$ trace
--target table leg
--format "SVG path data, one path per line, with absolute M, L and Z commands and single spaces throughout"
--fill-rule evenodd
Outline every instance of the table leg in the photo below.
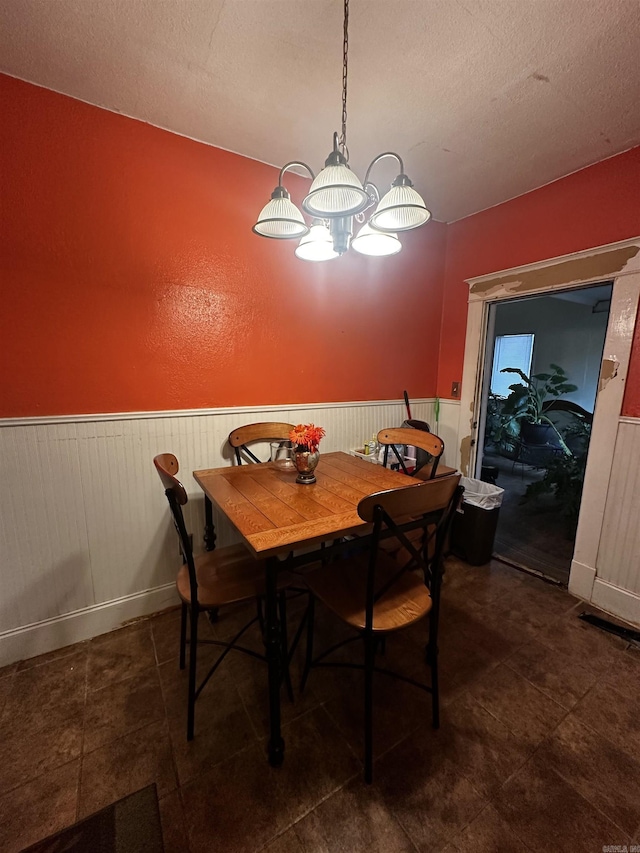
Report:
M 205 495 L 205 521 L 204 536 L 205 550 L 210 551 L 214 550 L 216 537 L 213 519 L 212 503 L 209 498 Z M 219 608 L 212 608 L 207 613 L 210 623 L 218 622 Z
M 266 595 L 265 608 L 266 612 L 265 643 L 268 666 L 268 684 L 270 717 L 269 762 L 271 766 L 278 767 L 284 762 L 284 741 L 281 734 L 280 694 L 282 677 L 281 666 L 281 651 L 280 632 L 278 620 L 277 595 L 277 577 L 279 565 L 277 558 L 273 557 L 267 560 L 266 575 Z
M 215 542 L 216 538 L 215 529 L 213 522 L 213 514 L 211 501 L 205 494 L 205 522 L 204 535 L 205 551 L 211 551 L 215 549 Z

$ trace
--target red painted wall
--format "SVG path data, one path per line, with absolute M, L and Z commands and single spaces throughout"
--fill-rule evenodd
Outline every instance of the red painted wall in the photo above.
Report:
M 449 225 L 447 231 L 447 256 L 438 379 L 438 394 L 442 397 L 451 397 L 451 382 L 461 380 L 466 327 L 468 288 L 465 279 L 574 252 L 640 235 L 640 146 L 627 152 L 580 171 L 530 193 Z M 637 328 L 624 408 L 624 414 L 640 416 L 640 332 Z
M 368 260 L 354 253 L 324 265 L 304 264 L 293 257 L 294 243 L 269 241 L 251 234 L 250 228 L 277 180 L 275 169 L 0 75 L 0 149 L 2 157 L 0 276 L 3 309 L 0 315 L 0 417 L 397 398 L 406 386 L 412 396 L 450 396 L 451 382 L 461 380 L 466 320 L 467 278 L 640 235 L 640 147 L 521 197 L 448 226 L 433 223 L 403 236 L 404 251 L 395 258 Z M 640 332 L 637 328 L 624 413 L 640 417 Z M 305 182 L 289 175 L 295 202 L 303 195 Z
M 0 315 L 1 417 L 154 410 L 308 402 L 400 398 L 405 386 L 413 397 L 434 396 L 436 387 L 446 226 L 434 222 L 403 237 L 403 253 L 391 259 L 367 259 L 352 252 L 328 264 L 312 265 L 293 258 L 295 243 L 266 240 L 251 234 L 251 227 L 277 181 L 277 170 L 0 74 L 0 147 L 2 157 L 0 277 L 3 309 Z M 299 202 L 306 183 L 289 175 L 294 199 Z

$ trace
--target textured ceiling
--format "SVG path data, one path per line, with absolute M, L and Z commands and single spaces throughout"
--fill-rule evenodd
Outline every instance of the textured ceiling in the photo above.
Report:
M 350 0 L 348 139 L 352 166 L 361 178 L 370 160 L 380 151 L 395 150 L 404 157 L 406 170 L 437 220 L 452 221 L 496 204 L 627 149 L 640 143 L 640 0 Z M 341 116 L 342 0 L 4 0 L 0 5 L 0 71 L 273 165 L 300 158 L 318 171 L 327 155 Z M 371 175 L 381 185 L 394 177 L 386 160 Z M 265 203 L 273 187 L 265 185 Z

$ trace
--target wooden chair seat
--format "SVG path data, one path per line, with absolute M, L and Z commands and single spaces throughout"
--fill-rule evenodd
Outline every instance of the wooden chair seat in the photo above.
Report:
M 439 478 L 384 491 L 363 498 L 358 505 L 358 513 L 363 522 L 373 526 L 369 540 L 348 542 L 320 568 L 304 576 L 310 593 L 306 616 L 307 630 L 306 660 L 301 685 L 303 691 L 311 669 L 332 665 L 364 670 L 364 773 L 366 782 L 371 784 L 373 776 L 373 673 L 394 677 L 431 693 L 434 728 L 439 727 L 439 698 L 437 669 L 439 608 L 443 546 L 453 515 L 461 497 L 460 475 Z M 425 661 L 431 673 L 430 683 L 424 683 L 383 666 L 376 666 L 376 655 L 380 649 L 383 654 L 386 634 L 412 625 L 428 614 L 428 640 L 425 652 Z M 356 632 L 355 637 L 363 640 L 364 659 L 362 663 L 330 660 L 331 655 L 353 638 L 348 638 L 314 656 L 314 631 L 316 598 Z M 400 555 L 391 555 L 383 546 L 389 539 L 400 544 Z M 417 529 L 422 535 L 414 537 Z
M 437 465 L 435 473 L 433 473 L 434 463 L 428 463 L 415 474 L 416 479 L 428 480 L 433 478 L 437 479 L 443 477 L 449 476 L 458 472 L 456 469 L 445 465 Z
M 359 555 L 350 560 L 324 566 L 305 576 L 305 580 L 312 593 L 345 622 L 357 630 L 364 630 L 366 620 L 366 590 L 369 561 L 368 555 Z M 373 632 L 391 632 L 408 626 L 422 618 L 431 610 L 432 600 L 424 581 L 418 574 L 406 572 L 375 602 L 373 610 Z M 389 556 L 380 554 L 376 568 L 376 586 L 381 589 L 398 574 L 398 563 Z
M 210 551 L 194 559 L 198 588 L 198 602 L 201 609 L 209 609 L 265 596 L 265 563 L 252 558 L 243 545 L 235 545 Z M 184 564 L 178 572 L 177 581 L 177 590 L 183 602 L 190 605 L 191 599 L 190 583 L 188 565 Z M 278 574 L 278 590 L 287 589 L 293 582 L 293 577 L 289 572 L 283 571 Z

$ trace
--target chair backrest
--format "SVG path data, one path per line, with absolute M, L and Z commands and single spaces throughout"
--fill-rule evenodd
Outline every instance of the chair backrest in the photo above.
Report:
M 444 544 L 453 519 L 453 515 L 459 504 L 464 490 L 460 485 L 460 474 L 424 481 L 419 484 L 381 492 L 368 496 L 360 501 L 358 508 L 359 516 L 365 521 L 374 523 L 370 553 L 366 597 L 366 627 L 372 628 L 374 603 L 393 586 L 408 570 L 421 569 L 432 599 L 432 619 L 438 620 Z M 389 556 L 380 547 L 380 541 L 390 537 L 398 539 L 409 558 L 383 586 L 376 584 L 376 566 L 380 555 Z M 422 529 L 422 535 L 416 540 L 406 535 L 416 529 Z
M 430 474 L 431 479 L 435 477 L 438 464 L 444 450 L 444 443 L 441 438 L 433 434 L 419 429 L 403 428 L 388 428 L 380 431 L 377 436 L 379 444 L 385 447 L 383 465 L 387 467 L 389 455 L 389 448 L 391 448 L 404 473 L 408 473 L 404 460 L 403 451 L 404 445 L 414 446 L 424 451 L 432 458 Z M 424 466 L 426 462 L 418 463 L 410 476 L 415 476 Z M 400 445 L 401 450 L 397 451 Z
M 244 462 L 259 463 L 262 461 L 246 446 L 251 443 L 269 441 L 284 441 L 289 440 L 289 434 L 294 428 L 293 424 L 274 422 L 262 422 L 242 426 L 232 431 L 229 435 L 228 441 L 235 452 L 236 464 L 240 465 Z
M 179 470 L 179 464 L 177 458 L 172 453 L 164 453 L 156 456 L 153 461 L 165 490 L 174 523 L 178 534 L 182 555 L 189 572 L 191 591 L 191 602 L 197 602 L 197 584 L 191 539 L 186 528 L 182 508 L 189 501 L 184 485 L 175 476 Z
M 400 425 L 402 429 L 407 427 L 430 433 L 431 431 L 430 425 L 426 422 L 421 420 L 415 419 L 408 419 L 404 421 Z

